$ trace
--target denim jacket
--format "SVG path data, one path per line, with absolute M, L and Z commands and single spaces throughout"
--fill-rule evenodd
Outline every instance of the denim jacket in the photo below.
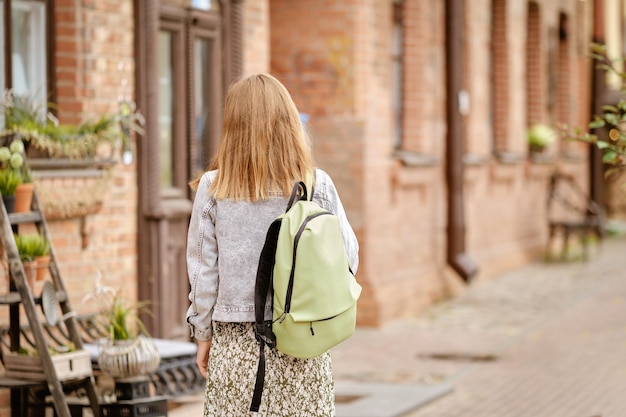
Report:
M 202 176 L 195 198 L 189 227 L 187 247 L 187 266 L 191 290 L 189 294 L 190 305 L 186 318 L 191 330 L 191 335 L 201 342 L 212 338 L 212 321 L 235 322 L 254 322 L 254 293 L 257 265 L 269 226 L 274 219 L 286 210 L 288 196 L 278 193 L 265 200 L 253 202 L 214 198 L 207 190 L 218 171 L 209 171 Z M 358 243 L 353 230 L 348 221 L 337 191 L 329 175 L 317 168 L 313 199 L 318 205 L 338 216 L 346 250 L 352 270 L 355 274 L 358 267 Z M 265 311 L 265 319 L 272 319 L 271 303 Z

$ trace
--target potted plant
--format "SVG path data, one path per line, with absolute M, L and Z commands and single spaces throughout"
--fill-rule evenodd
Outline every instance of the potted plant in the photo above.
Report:
M 15 191 L 15 211 L 17 213 L 30 211 L 34 190 L 34 185 L 32 181 L 32 176 L 30 170 L 25 163 L 25 148 L 22 140 L 14 136 L 9 145 L 0 147 L 0 160 L 4 165 L 13 170 L 20 176 L 20 182 Z
M 19 234 L 15 235 L 16 246 L 24 267 L 29 284 L 33 288 L 35 279 L 40 282 L 46 278 L 46 270 L 49 264 L 49 244 L 43 235 L 36 233 L 31 233 L 27 234 Z
M 8 213 L 14 212 L 15 206 L 15 193 L 17 188 L 21 181 L 20 177 L 17 173 L 12 170 L 0 169 L 0 193 L 4 202 L 4 204 Z
M 7 196 L 14 195 L 14 212 L 25 212 L 30 211 L 34 190 L 34 186 L 29 168 L 25 165 L 25 148 L 22 141 L 14 136 L 4 138 L 11 140 L 4 146 L 0 146 L 0 168 L 4 176 L 0 180 L 7 184 L 11 184 L 11 188 L 4 191 L 10 193 L 15 182 L 17 181 L 17 185 L 11 194 L 6 194 Z
M 49 103 L 45 105 L 36 103 L 28 97 L 15 97 L 10 90 L 5 90 L 0 107 L 0 112 L 4 117 L 6 126 L 1 136 L 17 135 L 35 150 L 41 152 L 46 157 L 65 159 L 112 159 L 114 151 L 121 145 L 128 149 L 129 136 L 131 131 L 141 133 L 144 122 L 143 116 L 137 111 L 134 103 L 125 102 L 121 103 L 117 112 L 101 114 L 95 121 L 87 120 L 79 124 L 61 124 L 57 118 L 50 112 L 55 106 Z
M 99 344 L 98 363 L 101 370 L 112 377 L 123 378 L 150 374 L 156 370 L 160 363 L 160 355 L 156 346 L 148 334 L 139 316 L 143 312 L 147 312 L 148 302 L 142 301 L 131 303 L 119 295 L 117 291 L 109 287 L 97 284 L 95 291 L 84 298 L 82 302 L 95 301 L 100 305 L 99 320 L 107 333 L 107 337 L 101 340 Z
M 528 140 L 529 148 L 531 152 L 542 152 L 550 145 L 554 142 L 557 136 L 556 132 L 549 126 L 544 124 L 535 124 L 530 127 L 527 134 Z

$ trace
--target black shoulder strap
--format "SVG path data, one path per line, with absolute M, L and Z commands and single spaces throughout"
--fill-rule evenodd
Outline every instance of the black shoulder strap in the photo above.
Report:
M 292 192 L 288 201 L 286 211 L 289 211 L 295 202 L 299 200 L 307 200 L 307 187 L 305 183 L 301 181 L 298 181 L 293 184 Z
M 255 287 L 255 337 L 259 344 L 259 360 L 256 381 L 250 411 L 254 412 L 258 412 L 260 405 L 264 382 L 265 370 L 265 351 L 264 349 L 266 344 L 272 348 L 276 346 L 276 339 L 271 327 L 271 320 L 266 322 L 264 317 L 265 311 L 266 301 L 272 287 L 272 278 L 275 261 L 275 255 L 281 223 L 281 219 L 276 219 L 270 226 L 267 233 L 265 243 L 261 252 L 257 273 Z

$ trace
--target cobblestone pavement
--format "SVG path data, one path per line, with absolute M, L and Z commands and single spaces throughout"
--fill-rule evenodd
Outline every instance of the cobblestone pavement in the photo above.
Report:
M 606 240 L 601 249 L 588 263 L 534 264 L 489 281 L 472 285 L 462 296 L 434 307 L 420 317 L 398 321 L 379 329 L 359 329 L 355 336 L 332 351 L 336 381 L 385 382 L 399 384 L 433 384 L 444 381 L 452 383 L 454 391 L 405 415 L 413 417 L 626 417 L 626 239 Z

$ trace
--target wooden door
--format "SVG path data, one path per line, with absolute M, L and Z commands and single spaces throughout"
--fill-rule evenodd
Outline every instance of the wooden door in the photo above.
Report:
M 142 317 L 152 336 L 173 339 L 187 339 L 190 335 L 184 318 L 187 310 L 189 288 L 186 266 L 186 238 L 193 197 L 188 186 L 190 180 L 203 172 L 217 145 L 219 138 L 225 81 L 232 78 L 234 57 L 240 56 L 228 45 L 233 42 L 232 25 L 223 24 L 233 19 L 231 1 L 201 3 L 205 9 L 179 5 L 180 1 L 171 3 L 155 0 L 140 1 L 135 3 L 137 13 L 138 59 L 137 71 L 138 101 L 146 116 L 146 133 L 138 143 L 139 187 L 139 254 L 139 298 L 152 300 L 152 315 Z

